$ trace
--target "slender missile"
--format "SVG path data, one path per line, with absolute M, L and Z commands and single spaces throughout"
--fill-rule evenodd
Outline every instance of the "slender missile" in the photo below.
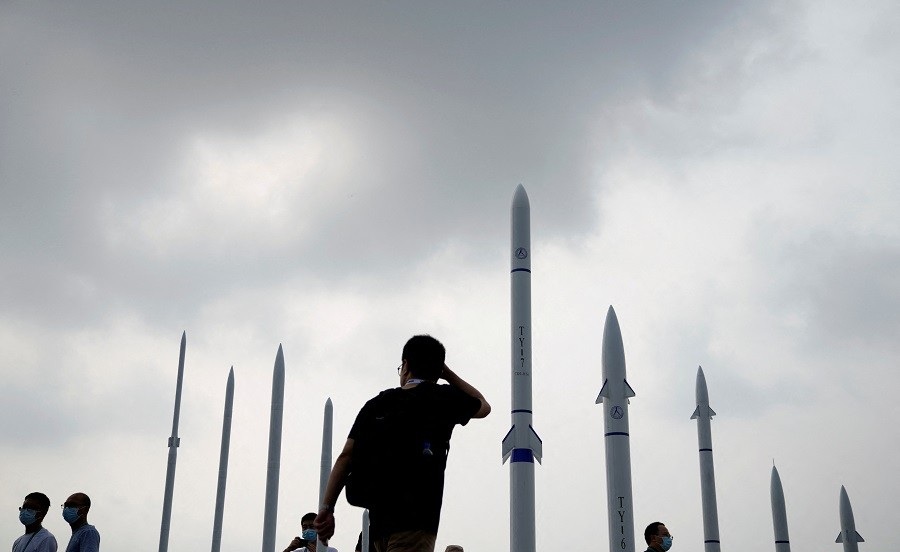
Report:
M 775 466 L 773 465 L 771 476 L 770 490 L 774 535 L 776 552 L 790 552 L 790 545 L 786 512 L 783 490 L 779 474 Z
M 840 494 L 840 501 L 839 505 L 841 530 L 835 541 L 837 543 L 843 543 L 843 552 L 858 552 L 858 542 L 866 542 L 856 530 L 854 517 L 850 501 L 847 492 L 842 484 Z
M 635 393 L 627 382 L 624 349 L 620 328 L 614 309 L 610 306 L 607 314 L 603 336 L 601 364 L 604 382 L 595 404 L 604 403 L 604 416 L 609 544 L 609 552 L 635 552 L 632 485 L 631 480 L 630 445 L 628 408 L 629 400 Z
M 370 552 L 370 535 L 369 531 L 370 527 L 369 513 L 368 509 L 364 509 L 362 516 L 362 527 L 361 550 L 363 552 Z
M 276 356 L 273 374 L 268 457 L 263 532 L 262 552 L 275 552 L 275 537 L 277 516 L 282 430 L 285 374 L 283 352 L 280 344 Z
M 535 552 L 535 501 L 534 460 L 541 461 L 543 443 L 532 427 L 532 374 L 530 206 L 524 187 L 520 183 L 515 190 L 511 211 L 511 409 L 512 427 L 502 441 L 502 455 L 504 464 L 510 458 L 510 552 Z
M 705 552 L 719 552 L 720 548 L 715 480 L 710 422 L 715 413 L 710 407 L 706 379 L 702 367 L 698 367 L 695 393 L 696 407 L 690 419 L 697 419 L 702 506 Z
M 227 379 L 221 443 L 217 490 L 214 517 L 211 552 L 219 552 L 221 547 L 222 526 L 229 455 L 233 405 L 234 385 L 234 372 L 232 365 Z
M 326 401 L 324 409 L 323 430 L 320 471 L 319 505 L 324 504 L 324 499 L 327 483 L 331 473 L 332 461 L 333 410 L 333 404 L 329 397 Z M 317 536 L 317 550 L 326 550 L 326 545 Z
M 174 484 L 177 456 L 177 449 L 180 444 L 178 433 L 184 366 L 186 346 L 186 332 L 183 332 L 181 340 L 180 349 L 172 432 L 168 440 L 168 462 L 167 466 L 161 526 L 159 546 L 159 552 L 167 552 L 169 536 Z

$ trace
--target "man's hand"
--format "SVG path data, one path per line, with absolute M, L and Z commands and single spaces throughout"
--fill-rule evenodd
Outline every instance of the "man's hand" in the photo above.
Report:
M 306 546 L 306 541 L 302 539 L 299 536 L 294 538 L 284 552 L 290 552 L 301 548 Z
M 320 540 L 324 543 L 332 537 L 335 531 L 335 520 L 333 512 L 323 508 L 318 514 L 314 521 L 314 527 Z

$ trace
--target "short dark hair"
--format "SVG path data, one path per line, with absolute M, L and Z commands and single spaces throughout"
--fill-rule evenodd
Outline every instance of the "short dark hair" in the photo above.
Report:
M 301 520 L 301 524 L 308 521 L 314 520 L 317 516 L 317 514 L 313 512 L 310 512 L 302 516 Z
M 653 536 L 658 536 L 658 527 L 665 524 L 661 522 L 657 521 L 652 523 L 647 526 L 644 532 L 644 537 L 647 544 L 649 545 Z
M 444 346 L 436 339 L 429 335 L 416 335 L 409 339 L 403 347 L 402 360 L 407 360 L 410 375 L 430 381 L 437 381 L 443 371 L 446 352 Z
M 40 511 L 46 514 L 49 510 L 51 502 L 49 498 L 44 493 L 38 492 L 32 492 L 25 496 L 25 500 L 33 499 L 38 503 L 40 507 Z

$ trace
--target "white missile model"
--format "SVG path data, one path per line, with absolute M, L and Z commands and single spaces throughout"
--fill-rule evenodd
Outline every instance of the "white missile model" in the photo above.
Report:
M 843 552 L 858 552 L 858 542 L 866 542 L 856 530 L 854 517 L 850 501 L 847 492 L 842 484 L 840 494 L 840 502 L 839 506 L 841 531 L 836 539 L 835 543 L 843 543 Z
M 520 183 L 515 190 L 511 211 L 511 407 L 512 427 L 502 441 L 502 454 L 504 463 L 510 458 L 510 552 L 535 552 L 535 501 L 534 460 L 540 462 L 542 457 L 542 442 L 532 427 L 531 281 L 530 216 L 530 204 L 524 188 Z
M 319 505 L 324 504 L 324 499 L 327 483 L 331 473 L 332 465 L 332 446 L 333 424 L 333 405 L 331 399 L 328 397 L 324 408 L 322 445 L 320 467 L 320 474 Z M 317 550 L 325 550 L 326 546 L 317 536 Z
M 227 476 L 233 408 L 234 382 L 234 372 L 232 365 L 227 379 L 221 444 L 218 481 L 214 517 L 211 552 L 220 552 L 224 509 L 224 504 Z
M 277 520 L 278 498 L 280 467 L 285 374 L 282 346 L 279 345 L 274 366 L 270 415 L 270 427 L 264 515 L 263 529 L 262 552 L 274 552 Z
M 691 419 L 697 419 L 702 506 L 705 552 L 719 552 L 720 548 L 715 481 L 710 422 L 715 413 L 710 407 L 707 386 L 702 367 L 698 367 L 695 392 L 696 406 Z
M 181 340 L 173 421 L 172 433 L 168 441 L 169 448 L 161 526 L 159 546 L 159 552 L 167 552 L 170 528 L 170 524 L 177 456 L 177 449 L 181 443 L 178 433 L 184 366 L 186 346 L 186 332 L 183 333 Z
M 790 552 L 790 545 L 786 512 L 783 490 L 781 481 L 776 467 L 773 465 L 771 476 L 770 491 L 774 533 L 775 547 L 775 552 Z
M 629 398 L 636 396 L 626 379 L 626 368 L 623 342 L 619 325 L 614 309 L 611 305 L 607 314 L 603 336 L 601 365 L 604 382 L 595 403 L 604 405 L 604 416 L 609 544 L 609 552 L 635 552 L 632 487 L 631 477 L 629 423 L 628 412 Z

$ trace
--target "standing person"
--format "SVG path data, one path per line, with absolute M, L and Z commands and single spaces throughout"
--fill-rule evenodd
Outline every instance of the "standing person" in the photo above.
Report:
M 57 542 L 55 538 L 46 528 L 42 527 L 42 522 L 49 510 L 50 500 L 45 494 L 38 492 L 32 492 L 26 496 L 19 510 L 19 520 L 25 527 L 25 533 L 14 541 L 11 552 L 57 552 Z
M 90 498 L 86 494 L 78 492 L 71 495 L 64 503 L 62 516 L 72 529 L 72 533 L 65 552 L 99 552 L 100 538 L 99 533 L 94 526 L 87 523 L 87 516 L 91 506 Z
M 335 462 L 315 524 L 319 534 L 330 537 L 335 531 L 334 508 L 337 499 L 354 469 L 351 465 L 355 442 L 366 443 L 388 424 L 405 428 L 404 435 L 390 440 L 392 449 L 379 451 L 379 463 L 391 469 L 389 476 L 378 479 L 386 488 L 380 489 L 374 502 L 368 507 L 370 519 L 370 538 L 378 552 L 433 552 L 439 524 L 444 482 L 444 470 L 451 434 L 455 425 L 466 425 L 471 418 L 485 418 L 492 408 L 479 391 L 456 375 L 445 363 L 445 348 L 439 341 L 429 335 L 417 335 L 408 340 L 403 349 L 399 368 L 400 387 L 386 390 L 367 402 L 359 412 L 342 451 Z M 402 453 L 411 448 L 416 452 L 410 456 Z M 437 385 L 439 379 L 445 379 L 449 385 Z M 425 468 L 423 457 L 433 459 Z M 426 441 L 420 435 L 428 435 Z
M 647 552 L 666 552 L 671 548 L 673 541 L 673 537 L 662 522 L 654 522 L 646 527 L 644 534 L 645 540 L 648 545 Z
M 317 533 L 313 525 L 317 513 L 311 512 L 302 516 L 301 521 L 301 536 L 295 537 L 283 552 L 291 552 L 297 550 L 316 552 L 317 544 Z M 326 545 L 324 552 L 338 552 L 336 549 Z

